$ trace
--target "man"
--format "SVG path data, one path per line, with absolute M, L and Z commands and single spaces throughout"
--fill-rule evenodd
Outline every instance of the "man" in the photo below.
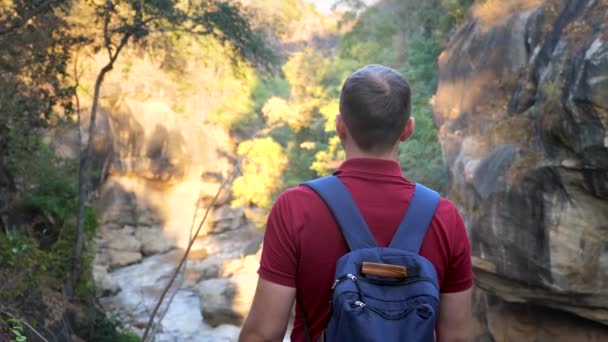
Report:
M 312 340 L 316 341 L 326 326 L 331 314 L 329 305 L 336 261 L 349 251 L 341 232 L 328 208 L 313 190 L 303 185 L 284 191 L 274 204 L 267 223 L 259 272 L 259 279 L 251 310 L 243 326 L 239 341 L 282 341 L 294 302 L 296 301 L 296 317 L 291 337 L 295 342 L 306 341 L 303 314 Z M 346 154 L 346 160 L 334 174 L 346 185 L 380 248 L 388 246 L 411 200 L 416 185 L 403 177 L 398 161 L 399 144 L 407 140 L 414 131 L 415 121 L 410 116 L 410 88 L 406 81 L 397 71 L 378 65 L 371 65 L 358 70 L 347 79 L 342 89 L 340 100 L 340 113 L 337 117 L 336 128 Z M 440 310 L 436 328 L 437 341 L 467 341 L 471 312 L 471 289 L 473 282 L 469 243 L 463 222 L 454 205 L 449 200 L 441 198 L 420 249 L 420 254 L 431 261 L 437 272 L 440 289 Z

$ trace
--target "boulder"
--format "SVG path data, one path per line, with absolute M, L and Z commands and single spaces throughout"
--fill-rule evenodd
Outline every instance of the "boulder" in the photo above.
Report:
M 214 177 L 203 175 L 201 178 L 200 194 L 201 198 L 201 205 L 206 207 L 212 204 L 214 199 L 218 192 L 222 184 L 223 178 L 220 174 Z M 228 205 L 232 199 L 232 190 L 230 185 L 225 185 L 221 192 L 219 194 L 214 204 L 215 207 L 219 207 L 223 206 Z
M 439 81 L 434 103 L 434 117 L 448 170 L 449 196 L 462 210 L 470 236 L 477 285 L 505 302 L 528 303 L 562 310 L 608 325 L 608 184 L 608 25 L 605 17 L 608 12 L 608 2 L 591 0 L 513 1 L 523 6 L 504 6 L 496 0 L 475 3 L 468 19 L 453 36 L 439 59 Z M 502 11 L 500 16 L 489 18 L 479 9 L 494 5 Z
M 111 263 L 111 256 L 109 250 L 104 248 L 97 248 L 96 251 L 94 261 L 94 265 L 97 265 L 105 267 L 109 266 Z
M 93 277 L 96 287 L 97 292 L 97 296 L 101 297 L 115 294 L 117 292 L 120 290 L 116 284 L 115 285 L 111 276 L 108 272 L 108 268 L 98 265 L 93 265 Z
M 106 242 L 106 248 L 116 251 L 139 252 L 142 248 L 142 243 L 135 236 L 128 234 L 124 234 L 114 234 L 110 240 Z
M 118 229 L 126 225 L 136 225 L 136 220 L 135 207 L 136 199 L 135 194 L 124 189 L 122 185 L 117 181 L 111 179 L 102 186 L 100 190 L 99 210 L 102 214 L 100 220 L 101 226 Z
M 232 325 L 224 324 L 217 327 L 212 331 L 213 337 L 210 341 L 220 341 L 224 342 L 237 341 L 239 336 L 240 331 L 239 327 Z
M 238 207 L 234 208 L 229 205 L 224 205 L 214 210 L 210 234 L 218 234 L 227 231 L 231 230 L 235 230 L 246 224 L 244 210 L 242 207 Z
M 474 311 L 473 340 L 480 341 L 506 342 L 513 341 L 540 341 L 563 342 L 577 341 L 598 342 L 608 340 L 608 328 L 600 324 L 594 322 L 583 320 L 571 314 L 556 310 L 532 304 L 516 303 L 510 303 L 477 288 L 474 293 Z
M 221 324 L 233 324 L 240 325 L 243 321 L 250 309 L 258 279 L 257 271 L 259 266 L 259 257 L 255 255 L 251 255 L 244 258 L 225 261 L 221 267 L 215 263 L 209 262 L 206 270 L 215 269 L 214 267 L 218 267 L 218 273 L 222 278 L 204 280 L 198 284 L 198 290 L 201 297 L 201 303 L 204 321 L 213 326 Z
M 201 261 L 194 261 L 189 264 L 189 268 L 194 272 L 200 276 L 200 280 L 205 280 L 219 277 L 223 263 L 224 263 L 223 259 L 217 256 L 210 256 Z
M 259 267 L 259 256 L 255 255 L 249 255 L 244 258 L 228 260 L 223 263 L 221 273 L 222 277 L 229 277 L 239 273 L 256 274 Z
M 241 325 L 245 316 L 244 313 L 235 311 L 233 304 L 235 298 L 238 290 L 236 285 L 232 283 L 229 279 L 221 278 L 216 278 L 203 281 L 198 285 L 198 290 L 201 300 L 201 309 L 204 321 L 214 327 L 223 324 Z
M 136 219 L 138 227 L 150 227 L 159 226 L 161 222 L 159 215 L 152 209 L 148 207 L 144 206 L 138 205 L 136 209 Z
M 202 261 L 208 257 L 208 253 L 206 249 L 205 248 L 193 249 L 195 248 L 191 249 L 188 255 L 188 260 L 198 261 Z
M 237 290 L 232 300 L 232 310 L 237 313 L 244 321 L 251 307 L 258 280 L 258 276 L 256 272 L 243 271 L 237 273 L 229 278 L 231 284 L 235 285 Z
M 162 233 L 161 227 L 149 228 L 139 227 L 135 234 L 137 238 L 141 243 L 141 249 L 143 254 L 147 256 L 148 255 L 155 254 L 164 253 L 176 247 L 176 241 Z
M 135 251 L 122 251 L 114 250 L 110 252 L 110 257 L 111 261 L 109 266 L 112 268 L 122 267 L 136 263 L 142 260 L 143 256 L 139 251 L 133 252 Z

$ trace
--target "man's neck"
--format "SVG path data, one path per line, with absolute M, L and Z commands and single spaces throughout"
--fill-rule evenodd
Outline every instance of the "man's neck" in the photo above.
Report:
M 398 155 L 397 151 L 391 151 L 387 153 L 381 154 L 376 154 L 368 153 L 358 150 L 352 150 L 348 151 L 345 151 L 346 160 L 353 159 L 363 158 L 374 159 L 389 160 L 399 162 Z

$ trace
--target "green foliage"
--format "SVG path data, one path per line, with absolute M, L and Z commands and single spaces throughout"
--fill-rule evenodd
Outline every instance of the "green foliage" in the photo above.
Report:
M 33 139 L 28 150 L 17 149 L 11 152 L 8 166 L 11 173 L 17 175 L 16 180 L 18 188 L 23 189 L 22 195 L 17 198 L 16 207 L 25 215 L 31 217 L 39 216 L 45 219 L 36 228 L 37 238 L 57 236 L 62 229 L 76 213 L 77 177 L 77 161 L 57 157 L 48 145 Z
M 436 60 L 444 46 L 448 32 L 463 20 L 464 15 L 471 4 L 472 0 L 434 0 L 421 2 L 412 0 L 387 0 L 362 11 L 360 4 L 343 1 L 342 4 L 351 5 L 357 20 L 352 30 L 346 34 L 341 44 L 340 58 L 336 64 L 347 63 L 362 66 L 368 64 L 383 64 L 399 70 L 408 80 L 412 88 L 412 115 L 416 120 L 416 129 L 412 137 L 401 146 L 399 159 L 405 174 L 412 180 L 425 183 L 440 191 L 446 191 L 445 167 L 443 163 L 441 148 L 432 119 L 432 109 L 429 103 L 437 85 L 437 71 Z M 319 152 L 313 168 L 318 172 L 329 172 L 336 163 L 328 160 L 337 155 L 337 141 L 334 137 L 327 150 Z
M 280 35 L 287 33 L 292 23 L 299 21 L 302 17 L 303 10 L 305 9 L 305 4 L 300 0 L 251 0 L 249 5 L 256 13 L 258 17 L 255 21 L 259 21 L 266 29 L 277 33 Z
M 309 125 L 323 104 L 327 97 L 324 81 L 329 70 L 329 61 L 322 54 L 310 48 L 307 48 L 302 51 L 294 53 L 284 65 L 283 70 L 286 80 L 289 84 L 290 93 L 289 98 L 282 102 L 276 100 L 265 105 L 264 115 L 270 120 L 272 125 L 277 121 L 281 121 L 287 124 L 296 132 Z
M 233 184 L 233 191 L 235 198 L 234 205 L 253 205 L 267 209 L 271 206 L 273 197 L 282 187 L 281 176 L 286 165 L 287 161 L 281 146 L 270 137 L 267 137 L 244 141 L 237 147 L 237 155 L 245 157 L 242 167 L 242 175 L 235 180 Z
M 415 36 L 410 39 L 410 53 L 406 62 L 403 66 L 401 71 L 408 77 L 412 88 L 412 115 L 416 121 L 416 128 L 412 137 L 400 147 L 400 163 L 405 174 L 413 180 L 424 183 L 440 191 L 446 191 L 446 171 L 442 155 L 441 147 L 438 141 L 432 118 L 432 109 L 429 102 L 435 91 L 437 82 L 436 67 L 436 59 L 441 50 L 441 46 L 434 39 L 426 39 L 422 36 Z
M 443 7 L 445 10 L 444 14 L 441 19 L 442 19 L 442 27 L 444 30 L 446 32 L 452 28 L 462 24 L 466 16 L 466 14 L 471 5 L 473 4 L 474 0 L 442 0 L 441 2 Z
M 53 153 L 48 145 L 38 142 L 38 146 L 32 144 L 31 152 L 14 151 L 9 169 L 20 177 L 15 178 L 19 188 L 24 190 L 17 199 L 13 209 L 18 225 L 7 234 L 0 232 L 0 275 L 9 279 L 0 286 L 0 301 L 8 307 L 19 308 L 30 305 L 31 297 L 43 288 L 61 291 L 66 277 L 70 269 L 76 235 L 76 197 L 77 193 L 76 180 L 76 161 L 59 158 Z M 95 297 L 95 288 L 93 282 L 91 268 L 94 255 L 92 249 L 87 247 L 89 242 L 94 240 L 97 223 L 97 215 L 94 207 L 87 207 L 84 227 L 86 244 L 83 265 L 83 274 L 76 285 L 76 300 L 88 301 Z M 106 341 L 121 341 L 115 336 L 120 336 L 115 332 Z M 101 320 L 105 317 L 101 312 L 97 319 Z
M 79 323 L 76 327 L 75 331 L 79 337 L 86 341 L 107 342 L 137 342 L 141 341 L 141 338 L 135 334 L 124 329 L 124 326 L 118 321 L 114 319 L 106 317 L 104 313 L 93 308 L 85 309 L 85 320 Z
M 431 187 L 439 191 L 446 191 L 446 171 L 442 156 L 441 147 L 437 139 L 433 125 L 431 115 L 430 106 L 428 105 L 419 110 L 414 113 L 416 120 L 416 129 L 413 136 L 405 143 L 400 146 L 399 162 L 406 176 L 410 179 L 417 182 L 422 182 Z
M 318 175 L 310 166 L 314 163 L 317 152 L 325 146 L 326 137 L 324 133 L 324 123 L 322 118 L 316 118 L 309 127 L 297 132 L 292 133 L 291 141 L 287 145 L 287 155 L 289 162 L 283 175 L 283 182 L 286 187 L 296 186 L 306 180 L 314 178 Z
M 393 17 L 388 13 L 384 13 L 380 8 L 372 7 L 363 13 L 352 31 L 346 34 L 341 43 L 340 58 L 347 60 L 356 60 L 360 66 L 371 64 L 377 64 L 394 65 L 396 61 L 398 51 L 395 46 L 393 38 L 398 32 L 398 28 Z
M 47 260 L 45 260 L 45 255 L 37 247 L 36 241 L 21 234 L 9 234 L 0 236 L 0 256 L 3 256 L 0 260 L 0 267 L 7 268 L 19 268 L 23 265 L 37 264 L 36 269 L 32 270 L 32 275 L 35 275 L 37 271 L 41 270 L 45 271 L 48 267 Z M 31 271 L 28 267 L 27 271 Z
M 440 38 L 434 35 L 428 37 L 421 35 L 413 35 L 410 39 L 408 53 L 406 63 L 400 69 L 407 77 L 409 82 L 415 87 L 413 96 L 415 100 L 423 98 L 427 98 L 433 94 L 437 85 L 437 58 L 443 47 L 439 44 Z
M 24 333 L 23 323 L 19 320 L 15 318 L 10 318 L 7 322 L 9 326 L 9 331 L 12 335 L 10 341 L 13 342 L 23 342 L 27 341 L 27 339 Z
M 191 17 L 192 22 L 196 24 L 204 23 L 207 28 L 207 32 L 224 44 L 229 44 L 234 48 L 237 54 L 233 56 L 241 56 L 246 60 L 256 65 L 270 69 L 276 60 L 274 55 L 263 40 L 261 34 L 252 29 L 248 20 L 243 14 L 237 3 L 213 0 L 208 0 L 202 4 L 204 9 L 200 18 L 195 15 Z M 183 18 L 178 18 L 178 20 L 183 20 Z
M 76 209 L 74 199 L 77 192 L 77 161 L 64 159 L 56 156 L 48 144 L 40 143 L 29 152 L 17 150 L 12 153 L 13 159 L 9 167 L 14 174 L 19 175 L 17 180 L 26 190 L 19 201 L 19 206 L 30 210 L 44 213 L 53 217 L 61 223 L 65 221 L 68 216 L 73 214 Z
M 327 149 L 322 150 L 316 153 L 315 157 L 315 161 L 312 163 L 311 168 L 313 170 L 319 175 L 327 175 L 333 172 L 339 164 L 335 161 L 345 160 L 345 156 L 344 152 L 341 147 L 340 138 L 336 135 L 335 135 L 329 139 L 329 143 Z
M 271 98 L 267 101 L 262 110 L 267 122 L 272 129 L 270 133 L 272 137 L 284 147 L 289 163 L 282 177 L 284 186 L 294 186 L 304 181 L 318 176 L 322 166 L 311 167 L 317 159 L 317 155 L 328 148 L 328 140 L 335 129 L 335 118 L 338 112 L 338 98 L 342 82 L 346 76 L 352 72 L 352 63 L 340 61 L 334 58 L 329 58 L 311 48 L 307 48 L 302 51 L 293 54 L 283 67 L 290 91 L 288 96 Z M 326 153 L 322 156 L 327 157 L 331 154 Z
M 71 101 L 74 89 L 65 81 L 70 49 L 78 40 L 69 33 L 69 28 L 62 16 L 67 1 L 54 1 L 46 5 L 36 1 L 27 0 L 25 1 L 12 1 L 0 7 L 0 90 L 0 160 L 0 164 L 7 163 L 6 156 L 17 147 L 26 149 L 29 138 L 36 135 L 36 130 L 56 119 L 54 108 L 59 107 L 63 109 L 69 114 L 72 110 Z
M 253 112 L 261 113 L 263 106 L 267 100 L 274 96 L 281 98 L 287 98 L 290 93 L 289 83 L 284 78 L 274 75 L 270 75 L 257 80 L 256 84 L 251 94 L 251 97 L 254 104 Z
M 73 29 L 92 36 L 91 41 L 96 51 L 110 49 L 110 56 L 117 56 L 122 46 L 131 41 L 138 43 L 146 43 L 149 36 L 159 33 L 172 32 L 184 33 L 193 37 L 210 37 L 215 39 L 223 46 L 229 47 L 229 52 L 224 56 L 236 63 L 241 58 L 255 66 L 270 69 L 275 57 L 262 38 L 262 34 L 252 28 L 239 3 L 216 0 L 204 0 L 185 3 L 180 1 L 166 0 L 147 1 L 115 0 L 96 2 L 83 2 L 84 6 L 80 3 L 79 13 L 94 17 L 85 20 L 75 15 L 71 20 Z M 96 25 L 91 25 L 92 19 Z
M 12 153 L 9 169 L 13 174 L 20 175 L 15 179 L 19 189 L 24 189 L 14 205 L 15 220 L 19 223 L 14 233 L 0 235 L 0 267 L 21 270 L 24 280 L 23 284 L 15 288 L 14 297 L 25 295 L 29 286 L 47 281 L 62 283 L 70 266 L 76 233 L 77 193 L 77 161 L 57 157 L 48 145 L 38 142 L 37 147 L 33 142 L 30 151 L 17 150 Z M 86 207 L 85 236 L 87 241 L 91 241 L 94 237 L 98 217 L 93 207 Z M 90 282 L 90 278 L 83 277 L 83 282 Z M 91 255 L 86 263 L 90 267 Z

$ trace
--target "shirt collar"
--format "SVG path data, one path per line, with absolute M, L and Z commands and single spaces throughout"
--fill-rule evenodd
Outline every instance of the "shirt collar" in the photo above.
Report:
M 380 175 L 393 176 L 402 178 L 404 177 L 399 163 L 393 160 L 366 158 L 354 158 L 344 161 L 336 171 L 334 175 L 353 172 Z

